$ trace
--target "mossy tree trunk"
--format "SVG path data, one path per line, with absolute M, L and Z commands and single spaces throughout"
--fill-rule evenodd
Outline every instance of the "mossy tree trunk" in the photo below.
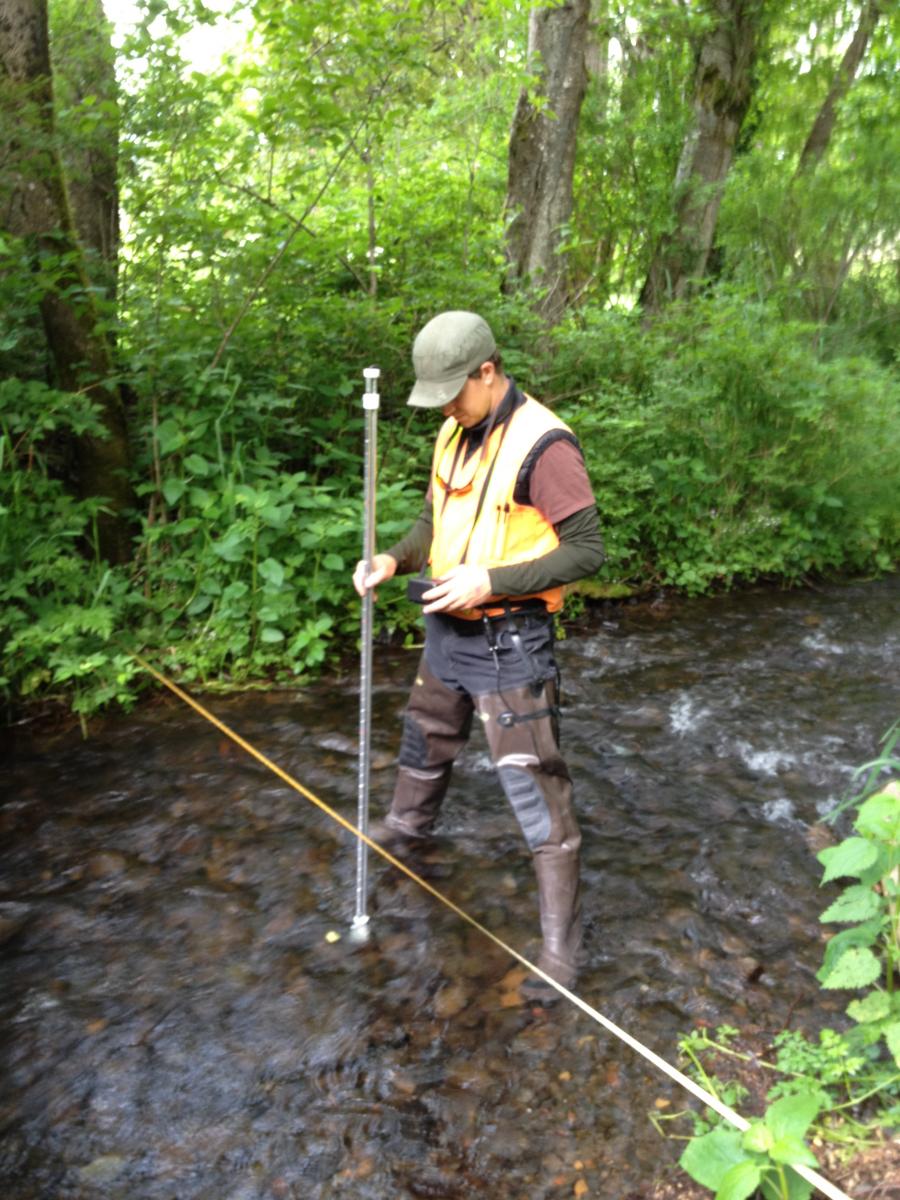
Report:
M 519 97 L 510 135 L 506 208 L 511 217 L 506 235 L 510 286 L 530 286 L 541 290 L 539 309 L 551 325 L 565 309 L 567 294 L 565 259 L 559 248 L 573 209 L 573 180 L 579 116 L 587 85 L 585 54 L 588 41 L 589 0 L 574 0 L 560 5 L 532 8 L 529 20 L 528 59 L 539 80 L 536 96 L 524 88 Z
M 57 141 L 46 0 L 0 0 L 0 113 L 4 130 L 0 137 L 0 228 L 23 239 L 41 276 L 40 310 L 53 368 L 53 384 L 63 391 L 88 393 L 99 406 L 105 430 L 104 437 L 81 436 L 75 444 L 74 484 L 82 497 L 103 497 L 108 511 L 100 514 L 98 526 L 101 553 L 111 562 L 124 561 L 130 556 L 131 532 L 126 513 L 134 504 L 128 473 L 130 459 L 127 424 L 120 391 L 112 381 L 113 369 L 109 346 L 103 334 L 93 287 L 77 231 Z
M 723 189 L 735 155 L 738 138 L 753 95 L 753 70 L 763 29 L 764 7 L 762 0 L 713 0 L 711 8 L 714 21 L 699 47 L 695 72 L 692 120 L 683 144 L 675 179 L 672 230 L 663 234 L 657 244 L 639 300 L 646 312 L 658 311 L 670 300 L 689 296 L 705 276 L 714 239 Z

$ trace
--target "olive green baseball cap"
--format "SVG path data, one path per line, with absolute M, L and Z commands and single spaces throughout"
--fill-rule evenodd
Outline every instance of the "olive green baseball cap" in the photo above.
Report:
M 440 314 L 427 323 L 416 337 L 413 348 L 413 358 L 416 380 L 408 401 L 409 405 L 423 407 L 442 407 L 454 399 L 462 389 L 468 376 L 493 355 L 496 349 L 494 337 L 487 323 L 475 313 L 464 311 L 448 311 Z

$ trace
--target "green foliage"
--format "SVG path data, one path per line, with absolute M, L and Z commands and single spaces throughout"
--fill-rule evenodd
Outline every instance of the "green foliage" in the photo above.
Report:
M 143 465 L 152 477 L 141 489 L 148 500 L 141 575 L 147 602 L 172 649 L 167 663 L 188 679 L 296 679 L 318 668 L 355 644 L 360 611 L 349 581 L 358 556 L 362 521 L 359 478 L 360 453 L 327 444 L 325 422 L 297 423 L 290 401 L 273 394 L 244 395 L 240 382 L 222 373 L 208 373 L 195 381 L 195 405 L 185 411 L 181 405 L 157 406 L 154 433 L 144 450 Z M 377 501 L 384 531 L 397 535 L 405 525 L 404 514 L 420 502 L 405 482 L 381 485 Z M 384 620 L 402 627 L 405 612 L 397 597 L 379 605 Z M 292 452 L 294 439 L 304 446 L 307 469 L 297 470 Z M 361 409 L 356 420 L 358 436 L 362 430 Z
M 776 1081 L 767 1093 L 768 1109 L 742 1134 L 707 1111 L 707 1120 L 690 1111 L 695 1130 L 679 1163 L 694 1179 L 715 1191 L 718 1200 L 740 1200 L 760 1188 L 765 1197 L 807 1197 L 810 1186 L 786 1168 L 797 1164 L 815 1167 L 816 1161 L 802 1140 L 811 1128 L 817 1139 L 832 1139 L 852 1148 L 861 1144 L 871 1129 L 900 1125 L 900 991 L 897 987 L 900 915 L 900 781 L 865 790 L 853 823 L 856 833 L 820 853 L 824 883 L 841 877 L 856 880 L 823 913 L 820 920 L 852 925 L 830 939 L 818 977 L 823 988 L 871 989 L 846 1007 L 852 1026 L 843 1032 L 823 1028 L 815 1040 L 796 1030 L 784 1030 L 773 1038 L 774 1063 L 737 1049 L 738 1030 L 720 1026 L 714 1038 L 700 1029 L 679 1039 L 679 1048 L 694 1075 L 708 1092 L 732 1106 L 740 1094 L 733 1082 L 724 1084 L 712 1073 L 712 1061 L 736 1060 L 776 1074 Z M 900 727 L 895 725 L 885 739 L 889 759 Z
M 580 381 L 586 395 L 559 408 L 581 437 L 608 539 L 608 559 L 601 578 L 651 580 L 693 593 L 769 575 L 797 581 L 814 572 L 888 570 L 896 557 L 900 538 L 896 493 L 900 478 L 900 429 L 895 418 L 900 396 L 893 376 L 862 360 L 822 360 L 809 325 L 784 323 L 774 307 L 726 290 L 672 312 L 648 331 L 635 318 L 615 313 L 588 313 L 561 332 L 552 380 L 557 387 Z
M 361 459 L 360 370 L 375 361 L 381 368 L 379 535 L 382 546 L 403 532 L 420 507 L 434 422 L 402 406 L 411 380 L 410 345 L 419 326 L 440 308 L 476 308 L 490 318 L 511 374 L 571 422 L 582 441 L 598 500 L 609 558 L 593 584 L 597 595 L 621 595 L 664 584 L 692 594 L 768 577 L 795 583 L 813 574 L 890 571 L 898 559 L 900 444 L 895 333 L 900 294 L 889 249 L 897 235 L 897 173 L 885 169 L 900 130 L 892 81 L 898 18 L 883 13 L 861 73 L 842 102 L 828 153 L 811 173 L 795 180 L 796 162 L 858 13 L 817 0 L 792 0 L 772 15 L 769 51 L 759 59 L 754 101 L 724 193 L 709 290 L 647 326 L 633 310 L 654 244 L 669 226 L 680 146 L 690 122 L 696 47 L 711 18 L 703 6 L 609 5 L 596 18 L 597 64 L 583 111 L 576 166 L 576 209 L 564 233 L 573 286 L 568 314 L 558 329 L 544 329 L 524 295 L 503 293 L 508 133 L 518 95 L 537 65 L 527 61 L 528 7 L 512 0 L 376 2 L 240 0 L 210 8 L 200 0 L 142 1 L 141 18 L 115 59 L 92 4 L 52 0 L 55 127 L 72 198 L 80 204 L 116 159 L 123 222 L 114 313 L 112 275 L 89 249 L 91 308 L 118 355 L 115 381 L 126 392 L 138 502 L 135 564 L 106 573 L 93 552 L 99 500 L 76 499 L 75 439 L 97 433 L 96 412 L 80 395 L 64 402 L 42 385 L 54 376 L 40 311 L 68 270 L 63 256 L 0 231 L 0 372 L 4 426 L 4 693 L 9 701 L 68 695 L 82 712 L 135 695 L 131 669 L 112 646 L 141 644 L 186 678 L 235 685 L 249 678 L 297 681 L 354 648 L 357 608 L 349 571 L 357 555 Z M 840 969 L 865 969 L 872 898 L 851 892 L 835 912 L 849 924 L 831 943 L 855 952 Z M 232 47 L 223 62 L 198 71 L 188 57 L 189 36 L 226 18 L 232 22 Z M 415 615 L 392 583 L 378 599 L 382 634 L 409 636 Z M 16 185 L 14 167 L 0 168 L 0 193 Z M 2 103 L 19 112 L 23 100 L 4 85 Z
M 892 781 L 862 801 L 853 824 L 856 834 L 817 855 L 825 868 L 823 882 L 841 877 L 859 881 L 848 886 L 820 918 L 823 922 L 840 922 L 853 926 L 830 940 L 818 977 L 823 987 L 831 989 L 863 989 L 875 986 L 875 990 L 849 1004 L 848 1015 L 856 1022 L 855 1041 L 866 1047 L 874 1047 L 882 1040 L 896 1064 L 900 1067 L 900 992 L 897 988 L 897 971 L 900 954 L 900 782 Z
M 64 697 L 80 718 L 111 702 L 127 705 L 134 699 L 137 668 L 113 636 L 141 621 L 141 603 L 123 570 L 108 568 L 96 555 L 96 518 L 102 504 L 98 499 L 75 500 L 52 475 L 54 460 L 63 449 L 67 435 L 100 432 L 96 407 L 84 397 L 53 391 L 41 383 L 0 382 L 0 658 L 0 693 L 8 703 L 21 696 L 29 700 Z
M 679 1161 L 682 1168 L 698 1182 L 716 1192 L 716 1200 L 745 1200 L 759 1188 L 768 1200 L 804 1200 L 811 1194 L 811 1185 L 789 1168 L 798 1165 L 816 1167 L 818 1162 L 802 1141 L 820 1108 L 817 1096 L 797 1094 L 777 1101 L 768 1107 L 762 1119 L 753 1121 L 743 1133 L 731 1128 L 718 1127 L 692 1140 Z

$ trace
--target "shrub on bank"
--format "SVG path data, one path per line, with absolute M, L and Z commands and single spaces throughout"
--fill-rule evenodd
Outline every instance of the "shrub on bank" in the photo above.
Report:
M 99 428 L 91 403 L 30 382 L 7 380 L 0 391 L 0 566 L 0 643 L 5 661 L 0 683 L 8 708 L 43 697 L 65 699 L 81 715 L 134 699 L 137 672 L 126 650 L 141 646 L 180 678 L 209 685 L 304 679 L 356 645 L 360 611 L 349 580 L 361 543 L 362 418 L 358 364 L 306 372 L 316 394 L 298 393 L 280 376 L 266 384 L 264 361 L 247 365 L 252 385 L 231 370 L 208 371 L 184 348 L 152 373 L 136 370 L 130 382 L 139 399 L 132 413 L 138 534 L 132 565 L 111 569 L 97 559 L 93 526 L 100 501 L 75 501 L 60 484 L 54 454 L 60 435 Z M 894 374 L 870 358 L 824 358 L 813 327 L 782 321 L 773 306 L 724 291 L 674 309 L 647 327 L 636 313 L 586 309 L 572 315 L 543 343 L 515 303 L 499 302 L 495 324 L 507 363 L 522 385 L 554 406 L 579 434 L 595 489 L 608 556 L 597 578 L 606 586 L 672 587 L 690 594 L 765 578 L 798 582 L 811 575 L 890 571 L 900 547 L 900 387 Z M 382 322 L 374 344 L 357 346 L 359 360 L 390 363 L 380 428 L 379 539 L 383 546 L 401 534 L 419 511 L 436 421 L 405 408 L 411 330 Z M 411 630 L 417 615 L 396 582 L 382 589 L 377 612 L 382 637 Z M 314 328 L 303 328 L 305 352 L 318 363 Z

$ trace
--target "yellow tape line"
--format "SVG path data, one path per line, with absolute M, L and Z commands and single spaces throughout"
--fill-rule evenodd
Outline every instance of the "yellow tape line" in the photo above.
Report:
M 360 840 L 497 946 L 551 986 L 560 994 L 711 1109 L 742 1131 L 748 1129 L 750 1122 L 667 1062 L 561 984 L 501 939 L 341 815 L 238 734 L 140 656 L 133 653 L 133 658 L 154 678 L 287 784 Z M 853 1200 L 847 1194 L 814 1171 L 801 1165 L 794 1165 L 790 1168 L 831 1200 Z

